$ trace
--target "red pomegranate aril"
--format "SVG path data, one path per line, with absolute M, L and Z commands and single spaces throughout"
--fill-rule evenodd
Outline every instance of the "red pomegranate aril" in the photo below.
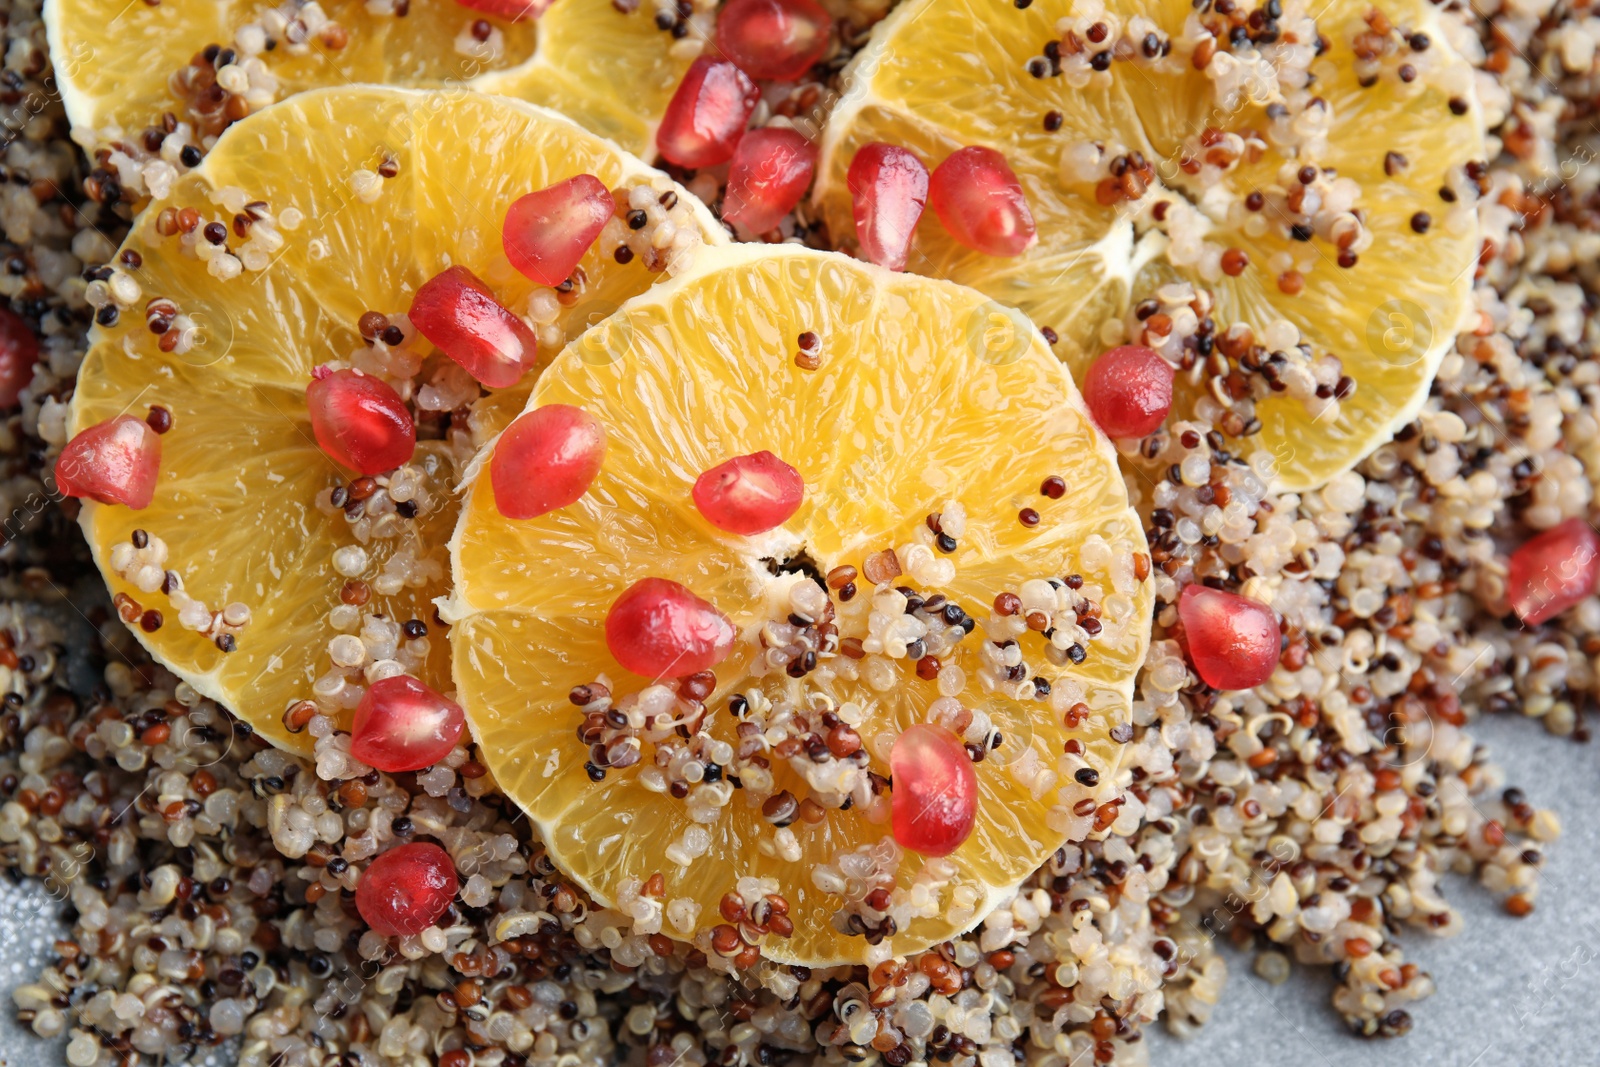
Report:
M 728 162 L 761 95 L 753 81 L 734 63 L 702 56 L 693 62 L 664 112 L 656 137 L 658 151 L 668 161 L 684 168 L 701 168 Z
M 337 462 L 363 475 L 379 474 L 397 468 L 411 459 L 415 448 L 415 424 L 404 402 L 393 388 L 381 380 L 350 369 L 334 371 L 318 366 L 307 389 L 307 408 L 315 438 L 323 451 Z
M 905 269 L 914 232 L 925 207 L 929 189 L 929 173 L 917 156 L 905 148 L 875 141 L 862 147 L 853 158 L 847 175 L 856 232 L 862 258 L 891 270 L 900 271 Z
M 972 761 L 958 737 L 945 727 L 929 724 L 913 724 L 895 739 L 889 758 L 892 777 L 891 820 L 894 839 L 903 847 L 926 856 L 942 857 L 956 850 L 971 834 L 975 821 L 978 798 L 978 782 Z
M 999 152 L 983 146 L 969 146 L 952 153 L 931 174 L 928 197 L 940 222 L 956 241 L 970 249 L 996 257 L 1015 257 L 1037 242 L 1034 220 L 1017 177 Z
M 37 338 L 24 320 L 8 308 L 0 307 L 0 409 L 8 409 L 18 405 L 20 393 L 31 381 L 39 358 L 39 347 Z
M 516 22 L 540 17 L 551 5 L 555 0 L 455 0 L 461 6 L 509 22 Z
M 692 495 L 696 506 L 710 524 L 731 533 L 745 535 L 757 534 L 779 527 L 799 509 L 804 495 L 804 480 L 796 469 L 767 450 L 727 460 L 701 474 L 693 486 Z
M 708 670 L 727 657 L 737 635 L 731 623 L 720 611 L 676 581 L 652 577 L 639 580 L 620 595 L 609 610 L 605 622 L 605 636 L 610 653 L 626 670 L 648 678 L 682 678 Z
M 718 47 L 722 54 L 754 79 L 788 82 L 798 79 L 824 55 L 829 44 L 833 20 L 823 8 L 812 0 L 731 0 L 718 12 L 716 32 Z
M 358 704 L 351 727 L 351 755 L 385 774 L 425 769 L 446 757 L 455 748 L 464 728 L 463 709 L 417 679 L 406 675 L 398 675 L 372 683 Z
M 122 415 L 87 428 L 69 441 L 56 462 L 54 473 L 58 489 L 65 496 L 91 499 L 108 504 L 123 504 L 136 511 L 147 507 L 153 496 L 159 471 L 161 452 L 160 438 L 143 419 L 130 415 Z
M 356 907 L 362 918 L 372 930 L 387 938 L 414 935 L 430 927 L 449 907 L 459 888 L 459 880 L 453 861 L 444 849 L 432 843 L 418 842 L 399 846 L 380 855 L 361 873 L 355 892 Z
M 591 174 L 582 174 L 520 197 L 508 209 L 501 232 L 504 252 L 516 271 L 543 285 L 555 287 L 569 278 L 615 211 L 614 199 L 604 184 Z
M 1507 583 L 1508 598 L 1514 612 L 1526 625 L 1537 625 L 1560 614 L 1594 593 L 1600 574 L 1600 537 L 1585 519 L 1574 517 L 1531 538 L 1511 553 Z
M 1210 687 L 1221 690 L 1245 690 L 1263 683 L 1272 675 L 1279 660 L 1281 648 L 1280 629 L 1276 614 L 1268 606 L 1248 597 L 1200 585 L 1188 585 L 1180 595 L 1178 607 L 1189 657 L 1201 679 Z
M 1153 432 L 1163 424 L 1171 408 L 1174 377 L 1174 367 L 1153 349 L 1138 345 L 1125 345 L 1108 350 L 1094 361 L 1084 379 L 1083 393 L 1093 418 L 1107 436 L 1114 438 L 1139 438 Z
M 789 128 L 770 127 L 747 132 L 737 146 L 731 162 L 721 216 L 725 221 L 742 225 L 751 232 L 761 234 L 774 229 L 801 199 L 812 180 L 817 154 L 817 148 L 798 131 Z
M 484 283 L 465 267 L 452 266 L 423 284 L 415 295 L 408 315 L 413 326 L 429 341 L 486 387 L 505 388 L 517 383 L 536 360 L 537 341 L 533 332 L 523 321 L 498 302 Z
M 592 415 L 574 406 L 551 403 L 519 416 L 504 432 L 495 445 L 488 470 L 497 508 L 502 515 L 515 520 L 532 518 L 569 505 L 581 498 L 596 478 L 603 462 L 606 440 L 604 428 Z

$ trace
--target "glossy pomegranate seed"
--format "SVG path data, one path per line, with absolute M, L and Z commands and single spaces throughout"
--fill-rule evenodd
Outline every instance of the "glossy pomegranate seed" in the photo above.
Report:
M 1536 625 L 1556 616 L 1594 593 L 1600 574 L 1600 535 L 1582 518 L 1572 518 L 1531 538 L 1516 549 L 1510 557 L 1507 591 L 1512 609 L 1525 624 Z
M 798 510 L 804 496 L 804 482 L 799 472 L 769 451 L 762 451 L 725 461 L 701 474 L 693 486 L 692 495 L 697 508 L 712 525 L 735 534 L 752 535 L 773 529 L 785 522 Z
M 497 301 L 487 287 L 472 272 L 459 265 L 448 268 L 418 288 L 408 315 L 413 325 L 428 340 L 485 386 L 501 389 L 517 383 L 536 360 L 537 338 L 525 323 Z
M 1265 682 L 1273 673 L 1279 659 L 1281 647 L 1279 622 L 1271 608 L 1254 599 L 1193 583 L 1186 587 L 1179 598 L 1179 614 L 1190 659 L 1200 677 L 1207 685 L 1220 690 L 1245 690 Z
M 514 268 L 534 281 L 553 287 L 567 280 L 614 213 L 615 203 L 607 187 L 591 174 L 581 174 L 519 198 L 508 208 L 502 231 L 503 249 Z
M 431 926 L 448 908 L 459 888 L 457 872 L 449 854 L 440 845 L 418 842 L 394 848 L 378 856 L 362 873 L 357 884 L 355 898 L 358 912 L 371 929 L 386 937 L 416 935 Z
M 915 229 L 925 207 L 929 188 L 929 173 L 916 154 L 898 146 L 876 142 L 862 147 L 853 158 L 847 176 L 857 237 L 862 258 L 891 270 L 904 271 Z
M 677 582 L 660 578 L 646 578 L 632 585 L 614 602 L 605 619 L 606 642 L 614 658 L 628 671 L 650 678 L 684 677 L 707 670 L 723 660 L 731 649 L 737 632 L 721 612 Z
M 813 0 L 730 0 L 718 14 L 716 32 L 719 51 L 754 79 L 793 82 L 823 57 L 829 45 L 832 20 L 826 11 Z
M 0 306 L 0 409 L 12 408 L 18 404 L 20 392 L 31 382 L 39 356 L 38 339 L 22 318 L 7 308 Z
M 461 6 L 505 21 L 514 22 L 537 18 L 552 5 L 553 0 L 456 0 Z
M 1174 376 L 1174 367 L 1153 349 L 1138 345 L 1125 345 L 1108 350 L 1094 361 L 1084 379 L 1083 393 L 1093 418 L 1107 436 L 1114 438 L 1138 438 L 1153 432 L 1165 421 L 1171 407 Z
M 657 132 L 657 149 L 666 160 L 684 168 L 707 167 L 729 161 L 760 96 L 760 91 L 751 79 L 733 63 L 702 56 L 693 62 L 668 105 Z
M 415 450 L 415 424 L 404 402 L 393 388 L 381 380 L 350 369 L 334 371 L 318 366 L 307 389 L 307 407 L 314 435 L 321 449 L 337 462 L 366 476 L 395 469 L 410 460 Z
M 352 724 L 350 752 L 358 759 L 379 771 L 394 773 L 417 770 L 433 765 L 448 755 L 456 746 L 464 727 L 463 709 L 412 676 L 399 675 L 375 682 L 366 691 L 357 707 Z
M 580 408 L 553 403 L 525 413 L 513 422 L 495 444 L 489 471 L 498 511 L 509 519 L 527 519 L 570 505 L 583 496 L 593 482 L 602 465 L 606 441 L 604 428 L 595 418 Z
M 740 140 L 731 162 L 722 214 L 725 221 L 742 225 L 751 232 L 761 234 L 773 229 L 797 204 L 811 183 L 817 156 L 817 148 L 798 131 L 788 128 L 770 127 L 750 131 Z
M 146 508 L 152 499 L 159 470 L 161 451 L 160 438 L 143 419 L 130 415 L 122 415 L 87 428 L 69 441 L 56 462 L 54 473 L 58 488 L 66 496 L 91 499 L 110 504 L 123 504 L 135 510 Z
M 1020 183 L 1000 152 L 981 146 L 969 146 L 952 153 L 932 172 L 928 197 L 940 221 L 955 240 L 971 249 L 996 257 L 1016 257 L 1036 242 L 1035 225 Z
M 957 849 L 973 831 L 978 801 L 978 781 L 972 761 L 958 737 L 943 726 L 916 723 L 895 738 L 890 757 L 892 780 L 892 833 L 898 845 L 926 856 L 945 856 Z

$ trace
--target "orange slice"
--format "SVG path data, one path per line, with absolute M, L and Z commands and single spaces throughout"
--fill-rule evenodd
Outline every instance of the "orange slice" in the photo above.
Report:
M 1181 350 L 1174 331 L 1167 355 L 1184 366 L 1190 406 L 1239 407 L 1237 451 L 1268 450 L 1287 489 L 1312 487 L 1348 468 L 1417 413 L 1440 359 L 1472 306 L 1470 293 L 1479 246 L 1475 175 L 1466 167 L 1486 154 L 1471 67 L 1452 47 L 1441 9 L 1420 0 L 1335 0 L 1310 12 L 1292 4 L 1270 29 L 1247 4 L 1224 16 L 1181 0 L 1076 4 L 1069 0 L 906 0 L 879 26 L 847 75 L 847 87 L 824 132 L 816 195 L 836 242 L 849 244 L 854 234 L 846 172 L 859 147 L 879 140 L 909 147 L 932 169 L 960 146 L 981 145 L 1000 151 L 1020 179 L 1038 228 L 1039 243 L 1015 259 L 984 255 L 956 244 L 929 209 L 917 229 L 908 269 L 970 284 L 1062 335 L 1058 351 L 1078 375 L 1108 343 L 1101 329 L 1175 280 L 1211 290 L 1218 341 L 1215 352 Z M 1282 394 L 1253 372 L 1249 345 L 1221 345 L 1221 336 L 1235 325 L 1250 328 L 1256 346 L 1282 344 L 1295 367 Z M 1131 315 L 1118 335 L 1160 346 Z
M 636 153 L 649 152 L 654 124 L 694 56 L 656 25 L 650 4 L 625 12 L 608 0 L 557 0 L 538 20 L 505 21 L 448 0 L 292 0 L 275 7 L 241 0 L 186 0 L 108 5 L 95 0 L 48 0 L 44 12 L 54 67 L 76 140 L 92 148 L 120 146 L 116 162 L 131 193 L 142 194 L 145 185 L 128 179 L 138 164 L 162 158 L 175 167 L 185 137 L 203 151 L 227 123 L 297 91 L 365 82 L 424 88 L 485 89 L 554 108 Z M 167 114 L 185 127 L 163 152 L 161 135 L 146 143 L 147 130 L 160 130 Z
M 540 378 L 528 406 L 577 405 L 603 425 L 608 443 L 598 479 L 576 504 L 524 521 L 501 517 L 485 470 L 496 444 L 479 455 L 453 545 L 454 592 L 447 604 L 458 694 L 484 757 L 502 788 L 534 818 L 555 862 L 596 898 L 636 916 L 635 931 L 658 930 L 734 959 L 753 954 L 816 965 L 922 949 L 974 924 L 1060 845 L 1096 830 L 1096 804 L 1110 798 L 1134 676 L 1145 654 L 1152 597 L 1145 540 L 1111 450 L 1037 330 L 972 290 L 797 247 L 708 247 L 689 271 L 637 298 L 570 345 Z M 936 861 L 895 847 L 883 781 L 896 735 L 928 719 L 956 728 L 980 760 L 977 828 L 954 854 Z M 644 577 L 669 577 L 724 612 L 741 634 L 713 677 L 660 682 L 630 674 L 612 657 L 602 630 L 612 602 Z M 807 488 L 799 510 L 779 528 L 747 537 L 721 532 L 698 512 L 690 491 L 699 474 L 731 458 L 766 451 L 798 469 Z M 730 892 L 752 913 L 781 896 L 792 929 L 736 930 L 718 909 Z M 995 614 L 1001 594 L 1016 596 L 1025 610 Z
M 312 739 L 284 728 L 286 707 L 310 698 L 342 720 L 379 662 L 399 664 L 438 689 L 448 689 L 447 644 L 433 616 L 432 599 L 446 590 L 457 468 L 523 404 L 532 380 L 478 402 L 479 387 L 408 329 L 396 345 L 365 341 L 358 329 L 364 313 L 403 316 L 417 287 L 448 265 L 463 264 L 486 280 L 502 303 L 533 321 L 548 359 L 572 335 L 666 275 L 642 253 L 623 266 L 614 255 L 616 234 L 634 234 L 618 219 L 579 265 L 585 279 L 565 294 L 537 286 L 509 268 L 501 248 L 500 224 L 516 197 L 579 173 L 591 173 L 624 198 L 640 194 L 659 218 L 646 229 L 674 226 L 664 250 L 678 253 L 724 233 L 700 204 L 656 171 L 559 115 L 503 96 L 365 87 L 306 92 L 231 126 L 202 165 L 178 180 L 167 199 L 138 218 L 109 275 L 89 285 L 102 317 L 79 375 L 68 430 L 159 407 L 171 415 L 154 502 L 142 511 L 85 502 L 81 521 L 98 562 L 132 623 L 152 608 L 164 616 L 158 630 L 134 629 L 156 658 L 276 742 L 305 750 Z M 316 446 L 304 400 L 314 365 L 349 363 L 394 385 L 420 415 L 422 441 L 411 464 L 358 485 Z M 336 663 L 331 640 L 364 635 L 367 657 L 344 640 Z M 399 627 L 413 619 L 432 633 L 408 637 Z M 203 234 L 213 225 L 224 243 L 212 246 Z M 333 505 L 336 490 L 352 514 Z

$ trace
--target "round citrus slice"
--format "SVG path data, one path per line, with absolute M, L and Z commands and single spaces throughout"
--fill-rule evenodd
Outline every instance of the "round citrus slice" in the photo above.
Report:
M 819 964 L 922 949 L 974 924 L 1065 841 L 1103 830 L 1119 816 L 1113 781 L 1130 716 L 1130 686 L 1146 650 L 1152 595 L 1145 541 L 1111 450 L 1038 331 L 973 290 L 807 249 L 745 245 L 702 250 L 689 271 L 643 295 L 568 346 L 538 381 L 526 413 L 479 457 L 452 547 L 454 591 L 447 606 L 458 698 L 498 784 L 534 818 L 555 862 L 595 896 L 636 919 L 619 961 L 649 952 L 643 934 L 659 930 L 734 962 L 768 958 Z M 598 422 L 604 454 L 583 496 L 530 519 L 508 519 L 499 498 L 539 456 L 528 448 L 546 425 L 572 425 Z
M 655 7 L 590 0 L 460 3 L 449 0 L 289 0 L 276 6 L 234 0 L 173 0 L 106 7 L 91 0 L 48 0 L 44 13 L 57 80 L 77 141 L 113 151 L 120 183 L 136 198 L 153 186 L 158 197 L 175 171 L 204 151 L 227 124 L 282 98 L 312 88 L 367 82 L 400 86 L 480 88 L 554 108 L 634 152 L 648 152 L 654 126 L 692 59 L 670 31 L 657 26 Z M 144 177 L 145 163 L 166 162 Z
M 850 170 L 862 150 L 879 142 L 910 150 L 933 175 L 926 211 L 915 225 L 905 269 L 969 283 L 1061 335 L 1057 350 L 1078 375 L 1100 351 L 1128 338 L 1157 348 L 1179 367 L 1191 407 L 1208 396 L 1240 441 L 1231 450 L 1271 450 L 1286 488 L 1310 487 L 1349 467 L 1417 411 L 1443 352 L 1467 313 L 1479 242 L 1475 208 L 1485 149 L 1470 66 L 1452 47 L 1444 13 L 1422 0 L 1334 0 L 1330 4 L 1105 3 L 908 0 L 875 29 L 826 128 L 816 194 L 837 244 L 854 244 L 860 210 L 874 220 L 867 253 L 883 256 L 882 218 L 911 199 L 903 188 L 873 182 L 869 164 Z M 1214 334 L 1174 329 L 1165 307 L 1150 325 L 1131 310 L 1177 280 L 1211 291 Z M 1020 184 L 1026 213 L 1004 201 L 1010 180 Z M 977 173 L 963 151 L 998 153 Z M 1194 300 L 1172 285 L 1158 305 Z M 938 168 L 953 159 L 943 192 Z
M 544 363 L 572 336 L 666 274 L 664 254 L 724 237 L 703 206 L 656 171 L 557 114 L 497 95 L 364 87 L 306 92 L 231 126 L 202 164 L 177 181 L 166 201 L 141 215 L 113 264 L 97 271 L 87 293 L 98 314 L 65 429 L 73 435 L 127 415 L 161 432 L 154 496 L 142 509 L 85 501 L 81 521 L 124 617 L 158 660 L 277 742 L 308 747 L 284 722 L 286 707 L 312 699 L 344 723 L 366 684 L 401 667 L 442 691 L 448 688 L 447 645 L 433 618 L 432 599 L 445 590 L 457 468 L 524 403 L 533 377 L 487 397 L 465 370 L 425 341 L 407 317 L 418 288 L 465 266 L 538 344 Z M 630 204 L 648 218 L 639 231 L 614 217 L 568 279 L 552 290 L 512 271 L 502 247 L 502 220 L 514 199 L 580 174 L 592 175 L 627 212 Z M 94 472 L 63 471 L 75 483 Z

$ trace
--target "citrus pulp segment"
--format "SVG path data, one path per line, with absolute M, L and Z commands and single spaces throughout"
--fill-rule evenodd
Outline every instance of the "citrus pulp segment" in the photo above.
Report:
M 1215 409 L 1240 408 L 1244 450 L 1269 449 L 1286 488 L 1311 487 L 1349 467 L 1416 413 L 1441 357 L 1468 312 L 1479 243 L 1475 206 L 1484 151 L 1470 65 L 1455 52 L 1439 10 L 1420 0 L 1335 0 L 1331 4 L 1205 5 L 1169 0 L 1157 4 L 909 0 L 882 22 L 848 74 L 846 91 L 825 129 L 816 196 L 837 244 L 851 244 L 854 232 L 846 173 L 859 148 L 878 141 L 909 147 L 931 169 L 963 145 L 997 149 L 1015 170 L 1037 224 L 1039 243 L 1012 259 L 985 255 L 958 244 L 929 210 L 918 225 L 907 269 L 968 283 L 1060 334 L 1059 352 L 1079 376 L 1097 353 L 1123 339 L 1160 345 L 1163 337 L 1130 316 L 1116 338 L 1100 331 L 1171 281 L 1210 289 L 1218 338 L 1203 350 L 1167 346 L 1193 405 L 1210 396 Z M 1237 324 L 1251 328 L 1254 343 L 1222 344 L 1224 333 Z
M 89 287 L 101 318 L 78 378 L 68 432 L 157 407 L 170 414 L 154 501 L 143 511 L 84 502 L 81 524 L 114 593 L 165 616 L 159 628 L 134 630 L 159 660 L 277 742 L 304 749 L 311 741 L 284 728 L 285 707 L 312 696 L 346 722 L 372 664 L 331 664 L 330 641 L 337 633 L 368 636 L 373 660 L 399 663 L 440 691 L 448 688 L 447 649 L 431 601 L 445 590 L 457 465 L 523 405 L 531 380 L 489 396 L 406 325 L 405 312 L 417 287 L 453 263 L 473 269 L 505 305 L 529 316 L 549 358 L 563 341 L 665 275 L 645 251 L 620 264 L 609 235 L 678 232 L 666 251 L 725 238 L 703 206 L 656 171 L 553 112 L 503 97 L 365 86 L 303 93 L 232 126 L 202 164 L 177 182 L 168 199 L 140 216 L 114 264 Z M 537 286 L 509 267 L 499 231 L 507 206 L 520 195 L 579 173 L 593 174 L 624 201 L 640 189 L 660 217 L 638 232 L 615 219 L 562 290 Z M 305 400 L 316 366 L 348 364 L 395 387 L 420 425 L 415 459 L 377 479 L 357 479 L 318 449 Z M 207 619 L 230 604 L 245 605 L 251 617 L 243 628 Z M 352 186 L 351 174 L 381 165 L 392 174 L 371 188 Z M 364 315 L 386 316 L 387 334 L 364 338 Z M 432 636 L 398 634 L 399 625 L 415 620 Z M 201 602 L 188 625 L 179 619 L 185 599 Z
M 477 459 L 452 548 L 454 591 L 447 603 L 458 698 L 497 783 L 533 817 L 556 863 L 594 895 L 670 935 L 722 950 L 811 963 L 860 959 L 884 938 L 897 954 L 929 946 L 974 923 L 1069 837 L 1080 838 L 1116 817 L 1110 800 L 1133 680 L 1147 645 L 1152 596 L 1144 537 L 1107 442 L 1092 425 L 1070 380 L 1036 331 L 972 290 L 794 246 L 706 248 L 689 271 L 639 297 L 567 347 L 538 381 L 528 407 L 578 406 L 604 426 L 605 458 L 588 492 L 570 506 L 521 521 L 502 517 L 488 471 L 499 441 Z M 960 732 L 976 762 L 980 799 L 972 835 L 944 862 L 897 849 L 889 827 L 888 753 L 900 731 L 931 718 Z M 732 651 L 706 675 L 660 680 L 628 673 L 613 656 L 611 606 L 646 579 L 670 579 L 726 616 L 738 631 Z M 779 527 L 747 536 L 724 531 L 699 511 L 694 487 L 702 474 L 740 455 L 767 469 L 782 460 L 804 478 L 803 499 Z M 748 930 L 733 944 L 718 904 L 730 892 L 754 909 L 771 894 L 783 898 L 793 932 Z

